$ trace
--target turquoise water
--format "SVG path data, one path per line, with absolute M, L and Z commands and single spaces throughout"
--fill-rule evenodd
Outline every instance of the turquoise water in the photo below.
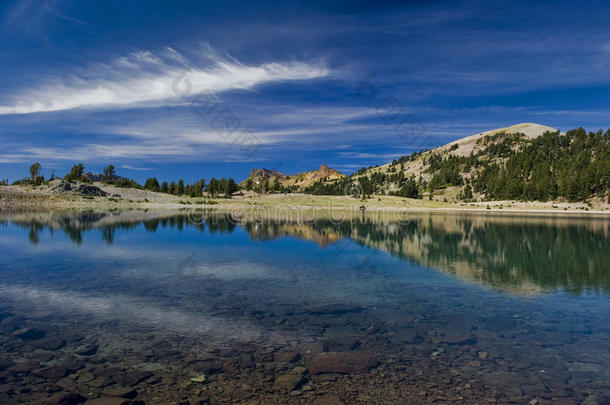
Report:
M 122 212 L 9 213 L 0 217 L 0 334 L 0 403 L 34 402 L 72 392 L 80 400 L 123 394 L 116 389 L 134 389 L 128 396 L 147 403 L 187 400 L 193 403 L 236 403 L 257 400 L 267 403 L 333 403 L 426 403 L 431 402 L 482 403 L 493 399 L 501 403 L 607 403 L 610 392 L 610 220 L 595 218 L 527 217 L 472 214 L 412 214 L 397 222 L 379 222 L 365 216 L 349 221 L 316 220 L 305 223 L 237 220 L 221 213 L 207 213 L 201 222 L 181 213 L 143 211 Z

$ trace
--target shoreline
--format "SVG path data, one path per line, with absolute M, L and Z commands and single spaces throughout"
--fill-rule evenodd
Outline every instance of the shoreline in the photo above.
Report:
M 464 213 L 485 213 L 519 215 L 568 216 L 587 217 L 610 217 L 610 204 L 597 202 L 593 206 L 585 203 L 549 202 L 496 201 L 476 202 L 425 200 L 388 196 L 374 196 L 364 201 L 348 196 L 328 196 L 304 194 L 299 193 L 235 196 L 231 199 L 225 198 L 195 197 L 177 196 L 141 190 L 126 189 L 126 193 L 134 198 L 94 197 L 70 194 L 57 194 L 24 187 L 0 186 L 0 211 L 37 211 L 73 209 L 92 210 L 159 209 L 180 210 L 197 208 L 227 210 L 242 214 L 246 211 L 274 210 L 278 212 L 283 210 L 344 212 L 351 211 L 358 215 L 362 214 L 361 206 L 365 207 L 364 214 L 389 212 L 403 214 L 413 212 Z

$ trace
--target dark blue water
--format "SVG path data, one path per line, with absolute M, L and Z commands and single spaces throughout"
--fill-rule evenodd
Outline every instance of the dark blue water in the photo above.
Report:
M 607 219 L 530 217 L 461 214 L 449 215 L 414 214 L 398 222 L 378 222 L 366 217 L 342 223 L 324 220 L 301 223 L 274 221 L 236 221 L 224 214 L 208 213 L 200 223 L 178 213 L 134 211 L 130 212 L 5 214 L 0 225 L 0 403 L 32 402 L 70 396 L 74 401 L 121 396 L 149 403 L 184 400 L 193 403 L 231 403 L 257 400 L 266 403 L 407 403 L 449 402 L 464 403 L 608 403 L 610 392 L 610 223 Z

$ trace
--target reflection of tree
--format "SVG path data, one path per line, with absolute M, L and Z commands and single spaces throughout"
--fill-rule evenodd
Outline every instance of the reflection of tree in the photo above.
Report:
M 43 224 L 38 223 L 35 223 L 31 224 L 30 229 L 28 234 L 28 238 L 31 244 L 36 245 L 40 242 L 40 239 L 39 234 L 44 228 Z
M 205 217 L 204 221 L 211 233 L 217 233 L 215 232 L 226 233 L 232 233 L 236 227 L 236 224 L 232 221 L 230 219 L 228 215 L 210 215 Z
M 108 226 L 104 226 L 101 228 L 102 238 L 107 244 L 111 244 L 114 242 L 115 228 L 116 227 Z
M 389 232 L 386 226 L 370 224 L 367 229 L 360 226 L 353 228 L 350 236 L 367 245 L 378 247 L 426 266 L 440 269 L 470 280 L 502 288 L 517 289 L 531 285 L 547 290 L 565 289 L 578 294 L 586 292 L 610 292 L 610 252 L 607 233 L 602 229 L 592 229 L 584 222 L 577 221 L 559 226 L 549 223 L 508 222 L 481 222 L 480 218 L 475 222 L 466 218 L 459 220 L 449 229 L 443 226 L 444 219 L 439 217 L 420 222 L 412 221 L 400 225 L 400 232 Z
M 71 241 L 75 243 L 76 244 L 81 244 L 83 240 L 82 236 L 82 232 L 81 230 L 74 227 L 69 227 L 71 228 L 64 228 L 64 230 L 69 237 Z
M 151 219 L 143 221 L 145 229 L 150 232 L 156 232 L 157 229 L 160 223 L 159 219 Z
M 406 258 L 423 266 L 435 268 L 474 282 L 510 290 L 568 290 L 575 293 L 596 292 L 610 293 L 610 275 L 609 222 L 605 220 L 565 220 L 522 219 L 517 217 L 500 219 L 489 216 L 463 215 L 413 215 L 410 219 L 399 222 L 345 221 L 337 223 L 330 220 L 322 220 L 306 223 L 271 221 L 240 222 L 239 226 L 246 230 L 253 240 L 269 240 L 289 236 L 318 242 L 321 247 L 348 237 L 359 245 L 380 249 L 402 258 Z M 232 233 L 237 226 L 230 216 L 212 212 L 206 212 L 201 223 L 194 223 L 183 213 L 157 217 L 150 214 L 139 220 L 122 220 L 120 216 L 108 222 L 105 214 L 87 212 L 56 215 L 46 222 L 40 219 L 16 220 L 12 222 L 27 229 L 30 242 L 35 245 L 40 242 L 39 234 L 47 227 L 51 230 L 62 229 L 74 243 L 82 244 L 84 233 L 98 228 L 105 243 L 113 243 L 116 229 L 127 231 L 142 224 L 147 232 L 156 232 L 160 227 L 181 230 L 187 227 L 203 232 L 207 226 L 211 233 Z
M 375 247 L 400 257 L 409 259 L 424 266 L 436 268 L 475 282 L 511 290 L 535 289 L 552 290 L 568 290 L 577 294 L 588 292 L 601 292 L 610 293 L 610 254 L 607 225 L 596 228 L 586 221 L 575 220 L 557 224 L 547 221 L 497 221 L 492 219 L 460 217 L 426 216 L 396 223 L 350 222 L 335 223 L 323 220 L 307 225 L 311 232 L 303 232 L 304 224 L 268 223 L 246 223 L 242 225 L 253 239 L 262 240 L 273 239 L 287 235 L 318 241 L 321 245 L 331 233 L 336 235 L 335 240 L 346 237 L 363 246 Z

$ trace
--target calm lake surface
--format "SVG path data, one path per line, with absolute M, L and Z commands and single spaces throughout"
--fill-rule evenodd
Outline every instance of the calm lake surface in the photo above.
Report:
M 608 404 L 610 400 L 610 219 L 475 214 L 409 214 L 393 221 L 364 216 L 350 220 L 322 219 L 306 221 L 246 220 L 211 211 L 200 217 L 180 212 L 133 211 L 119 212 L 0 213 L 0 403 L 76 403 L 101 397 L 112 403 L 405 403 L 455 403 Z

